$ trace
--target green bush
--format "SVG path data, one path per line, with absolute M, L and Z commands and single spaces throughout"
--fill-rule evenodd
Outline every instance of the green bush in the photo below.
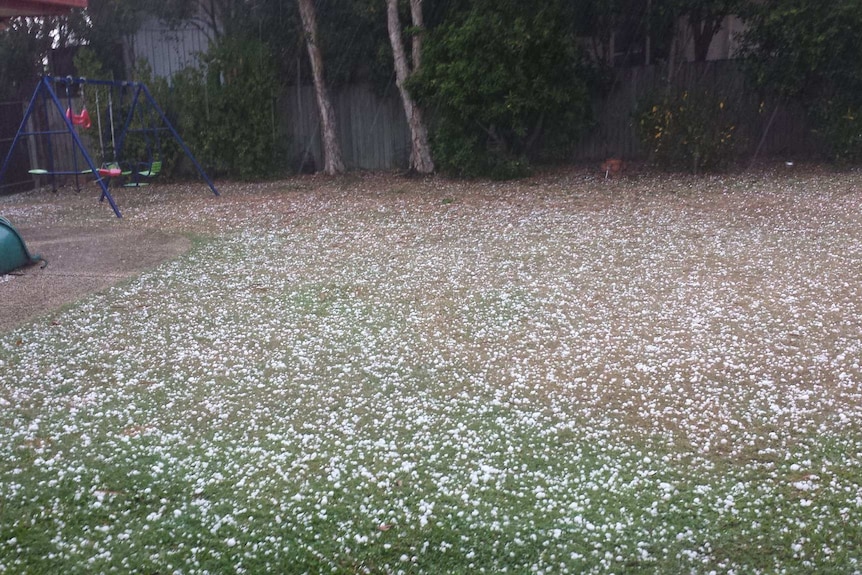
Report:
M 223 38 L 201 57 L 201 68 L 189 67 L 175 74 L 170 81 L 154 76 L 146 62 L 139 62 L 134 76 L 147 86 L 158 104 L 198 160 L 211 175 L 245 179 L 254 179 L 274 175 L 283 169 L 282 135 L 275 133 L 274 98 L 278 91 L 277 73 L 274 61 L 265 45 L 255 39 L 241 38 Z M 129 162 L 162 159 L 164 172 L 169 176 L 196 175 L 181 148 L 168 132 L 160 132 L 158 147 L 150 136 L 145 137 L 132 131 L 124 143 L 122 155 Z M 89 50 L 82 49 L 76 62 L 81 73 L 93 78 L 104 77 L 104 69 Z M 127 97 L 122 102 L 114 101 L 115 127 L 123 126 L 130 102 Z M 149 127 L 155 118 L 135 115 L 130 126 L 132 130 Z M 107 100 L 107 88 L 93 88 L 88 93 L 92 94 L 98 89 L 104 112 Z
M 197 68 L 188 67 L 173 75 L 169 83 L 165 78 L 153 77 L 149 67 L 145 62 L 139 62 L 136 68 L 136 77 L 147 86 L 168 120 L 178 132 L 195 157 L 211 175 L 235 175 L 218 172 L 216 168 L 218 162 L 208 153 L 207 142 L 210 136 L 206 123 L 207 109 L 203 72 Z M 170 134 L 162 133 L 160 140 L 161 159 L 163 163 L 163 171 L 170 177 L 180 178 L 197 176 L 191 163 L 187 161 L 183 150 Z M 124 155 L 146 153 L 141 138 L 133 138 L 125 144 Z
M 178 79 L 175 88 L 178 100 L 177 105 L 182 111 L 180 120 L 185 132 L 200 134 L 203 146 L 202 154 L 216 173 L 244 179 L 254 179 L 273 175 L 283 168 L 283 156 L 275 116 L 274 101 L 279 87 L 275 62 L 266 45 L 255 39 L 245 38 L 224 38 L 203 57 L 205 72 L 202 76 L 192 72 Z
M 107 115 L 110 87 L 97 85 L 86 85 L 81 88 L 82 106 L 88 108 L 92 116 L 92 123 L 91 130 L 79 133 L 85 143 L 92 158 L 98 164 L 107 163 L 114 160 L 114 153 L 112 148 L 110 123 Z M 89 79 L 110 80 L 110 73 L 106 71 L 93 50 L 85 45 L 76 52 L 73 62 L 78 76 Z M 115 122 L 122 122 L 121 115 L 117 113 L 115 117 Z M 101 139 L 98 131 L 101 126 Z
M 682 92 L 652 98 L 641 103 L 636 112 L 637 129 L 642 145 L 649 152 L 651 160 L 660 167 L 671 170 L 689 170 L 694 172 L 726 169 L 738 156 L 743 148 L 738 129 L 740 116 L 727 97 L 702 91 L 696 92 Z
M 797 101 L 802 104 L 820 141 L 824 155 L 839 163 L 854 163 L 862 161 L 862 62 L 858 32 L 862 26 L 862 2 L 858 0 L 834 0 L 827 5 L 806 0 L 782 0 L 767 2 L 753 2 L 748 4 L 742 54 L 748 71 L 756 85 L 786 101 Z
M 543 148 L 567 145 L 583 130 L 590 115 L 589 68 L 581 57 L 562 2 L 553 0 L 539 4 L 513 1 L 477 0 L 464 11 L 457 12 L 429 35 L 421 69 L 412 79 L 408 88 L 432 114 L 432 144 L 435 162 L 440 170 L 455 176 L 508 178 L 524 175 Z
M 862 162 L 862 101 L 858 98 L 832 98 L 822 102 L 812 113 L 815 119 L 816 131 L 825 145 L 829 158 L 839 164 L 857 164 Z
M 530 165 L 525 155 L 518 155 L 498 144 L 490 141 L 488 137 L 462 122 L 443 116 L 434 125 L 431 139 L 433 154 L 438 167 L 442 172 L 459 177 L 487 177 L 499 180 L 515 179 L 529 175 Z

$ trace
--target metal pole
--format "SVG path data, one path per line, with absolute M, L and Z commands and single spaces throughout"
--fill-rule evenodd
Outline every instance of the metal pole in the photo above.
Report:
M 123 83 L 120 88 L 120 106 L 122 106 L 123 87 L 127 86 L 136 87 L 130 108 L 115 147 L 115 156 L 118 162 L 121 157 L 121 152 L 124 146 L 125 140 L 132 121 L 135 110 L 139 100 L 142 84 L 130 83 Z
M 66 84 L 67 110 L 68 114 L 66 118 L 68 123 L 71 127 L 70 134 L 76 134 L 76 130 L 69 116 L 73 115 L 71 90 L 70 89 L 70 84 Z M 75 185 L 76 192 L 80 192 L 80 182 L 78 174 L 79 171 L 77 154 L 73 144 L 71 147 L 71 151 L 73 166 Z

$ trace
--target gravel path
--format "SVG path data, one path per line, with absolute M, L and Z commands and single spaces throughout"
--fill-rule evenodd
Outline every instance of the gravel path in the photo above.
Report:
M 179 256 L 188 250 L 191 243 L 185 236 L 150 230 L 130 229 L 108 225 L 107 229 L 91 226 L 67 226 L 54 224 L 43 227 L 32 225 L 18 228 L 31 252 L 40 254 L 49 262 L 45 268 L 35 265 L 0 277 L 0 333 L 10 330 L 28 321 L 136 276 L 166 260 Z

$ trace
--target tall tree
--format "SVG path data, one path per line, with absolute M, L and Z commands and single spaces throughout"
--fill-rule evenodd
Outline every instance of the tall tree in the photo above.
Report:
M 396 76 L 396 84 L 400 93 L 411 134 L 410 169 L 422 174 L 433 173 L 434 167 L 422 109 L 415 101 L 409 92 L 406 85 L 411 76 L 421 69 L 421 65 L 424 22 L 422 11 L 422 0 L 410 0 L 411 16 L 413 26 L 411 57 L 412 62 L 408 63 L 406 52 L 403 40 L 397 0 L 387 0 L 387 16 L 388 30 L 393 53 Z
M 323 142 L 324 158 L 324 172 L 329 175 L 341 173 L 345 171 L 340 144 L 338 139 L 335 115 L 325 80 L 324 64 L 318 40 L 318 32 L 315 8 L 312 0 L 298 0 L 305 38 L 312 70 L 315 91 L 320 119 Z
M 694 60 L 698 62 L 706 60 L 712 40 L 721 29 L 726 17 L 736 13 L 744 5 L 744 0 L 681 0 L 679 7 L 681 15 L 687 19 L 692 35 L 694 54 Z
M 40 74 L 44 73 L 43 62 L 48 56 L 53 42 L 53 18 L 14 18 L 7 22 L 8 29 L 0 31 L 0 101 L 25 98 L 30 94 Z

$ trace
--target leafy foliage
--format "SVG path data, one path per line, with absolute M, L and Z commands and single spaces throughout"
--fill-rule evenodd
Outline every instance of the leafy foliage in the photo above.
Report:
M 654 58 L 657 47 L 662 54 L 671 40 L 661 32 L 669 31 L 670 27 L 663 20 L 671 18 L 666 2 L 652 7 L 643 0 L 583 0 L 575 3 L 576 15 L 574 20 L 578 36 L 590 42 L 593 53 L 600 65 L 609 68 L 622 64 L 644 64 L 645 36 L 648 32 L 651 39 L 651 51 Z
M 128 77 L 123 57 L 121 56 L 123 39 L 137 31 L 147 14 L 145 8 L 151 5 L 150 1 L 133 3 L 120 0 L 89 0 L 85 18 L 80 12 L 69 16 L 70 24 L 76 34 L 89 48 L 108 73 L 106 77 L 120 79 Z
M 862 138 L 859 134 L 858 112 L 862 110 L 862 45 L 859 41 L 859 31 L 862 27 L 862 0 L 836 0 L 827 6 L 808 0 L 772 0 L 759 4 L 752 5 L 747 15 L 748 27 L 743 54 L 748 57 L 747 64 L 753 78 L 763 88 L 785 98 L 800 98 L 804 104 L 824 141 L 829 155 L 836 160 L 862 160 Z
M 436 116 L 432 137 L 435 161 L 444 172 L 461 176 L 513 177 L 523 174 L 542 146 L 564 146 L 584 127 L 589 117 L 589 70 L 580 57 L 561 2 L 527 3 L 477 0 L 464 12 L 458 13 L 429 35 L 422 69 L 415 75 L 409 86 L 421 104 L 432 109 Z
M 636 115 L 638 131 L 643 147 L 648 149 L 654 162 L 665 169 L 698 171 L 724 169 L 739 155 L 742 145 L 737 129 L 740 115 L 728 105 L 731 100 L 724 96 L 706 92 L 683 92 L 676 94 L 665 95 L 642 102 Z
M 321 47 L 327 66 L 327 83 L 333 87 L 361 80 L 369 79 L 380 91 L 392 81 L 393 74 L 392 55 L 387 33 L 385 2 L 373 0 L 341 0 L 320 3 L 318 22 L 320 27 Z
M 109 108 L 108 104 L 111 90 L 111 86 L 89 85 L 81 89 L 82 105 L 90 109 L 93 116 L 93 126 L 83 136 L 89 140 L 91 156 L 99 163 L 107 163 L 117 160 L 112 147 L 113 140 Z M 111 74 L 98 58 L 95 51 L 88 46 L 83 46 L 76 53 L 74 57 L 74 66 L 80 76 L 91 79 L 111 80 Z M 116 105 L 112 107 L 114 126 L 118 128 L 123 124 L 125 116 L 120 103 L 121 98 L 117 98 Z M 99 154 L 95 154 L 97 142 L 99 147 Z M 98 131 L 101 127 L 101 139 Z
M 279 148 L 273 108 L 278 85 L 274 62 L 266 46 L 257 40 L 246 37 L 224 37 L 203 57 L 204 73 L 191 68 L 174 78 L 174 84 L 169 97 L 170 107 L 182 132 L 194 143 L 202 159 L 214 173 L 245 179 L 257 178 L 272 174 L 279 169 Z
M 748 0 L 622 0 L 569 0 L 574 10 L 578 36 L 590 42 L 593 53 L 603 66 L 614 67 L 652 63 L 658 60 L 669 59 L 674 45 L 674 37 L 684 35 L 692 41 L 694 60 L 705 61 L 712 40 L 721 27 L 726 16 L 737 13 Z
M 856 164 L 862 162 L 862 103 L 858 97 L 848 97 L 845 93 L 823 101 L 812 111 L 818 127 L 816 130 L 825 144 L 827 153 L 834 161 L 840 164 Z
M 11 21 L 9 29 L 0 33 L 0 101 L 25 98 L 31 92 L 42 69 L 42 62 L 51 48 L 52 40 L 50 35 L 51 27 L 44 19 L 16 18 Z

